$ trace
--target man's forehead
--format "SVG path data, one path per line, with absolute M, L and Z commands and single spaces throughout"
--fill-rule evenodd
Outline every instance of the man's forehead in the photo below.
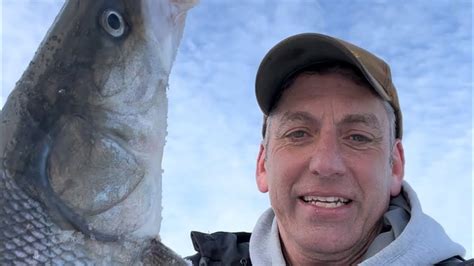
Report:
M 321 112 L 328 108 L 340 111 L 344 111 L 348 112 L 366 110 L 363 112 L 379 112 L 384 110 L 382 100 L 371 91 L 371 89 L 354 83 L 337 75 L 303 75 L 294 83 L 284 91 L 272 112 L 275 113 L 280 113 L 291 110 L 296 111 Z
M 290 109 L 303 109 L 307 108 L 314 109 L 323 109 L 329 105 L 333 108 L 352 110 L 352 109 L 363 110 L 367 110 L 373 112 L 383 112 L 383 100 L 374 92 L 372 88 L 356 82 L 338 73 L 312 74 L 303 73 L 296 77 L 295 81 L 288 87 L 284 90 L 275 107 L 274 111 L 278 112 Z
M 339 127 L 350 125 L 361 124 L 379 131 L 387 131 L 381 128 L 390 127 L 387 112 L 382 99 L 369 86 L 356 82 L 352 79 L 338 73 L 328 72 L 330 73 L 302 73 L 296 76 L 292 83 L 284 90 L 270 116 L 277 118 L 276 127 L 280 129 L 291 121 L 310 124 L 314 126 L 321 127 L 325 115 L 333 115 L 331 123 L 335 124 Z

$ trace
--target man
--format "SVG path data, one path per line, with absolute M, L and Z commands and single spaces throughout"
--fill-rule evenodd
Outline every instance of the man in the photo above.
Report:
M 404 155 L 402 141 L 402 116 L 396 90 L 392 82 L 389 66 L 376 56 L 352 44 L 329 36 L 309 33 L 293 36 L 281 42 L 271 49 L 262 61 L 257 73 L 256 84 L 257 101 L 264 114 L 263 139 L 257 161 L 256 179 L 259 191 L 269 193 L 271 208 L 260 217 L 249 239 L 249 234 L 220 232 L 208 235 L 192 231 L 191 237 L 198 254 L 189 258 L 194 264 L 205 265 L 220 263 L 227 265 L 345 265 L 353 264 L 370 265 L 390 264 L 417 265 L 463 263 L 464 248 L 449 239 L 439 224 L 422 212 L 415 192 L 404 180 Z

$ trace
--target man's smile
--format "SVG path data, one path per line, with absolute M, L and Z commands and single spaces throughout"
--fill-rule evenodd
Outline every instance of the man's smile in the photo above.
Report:
M 349 204 L 352 200 L 346 198 L 333 196 L 328 197 L 314 196 L 303 196 L 299 198 L 302 200 L 306 203 L 320 207 L 327 208 L 335 208 Z

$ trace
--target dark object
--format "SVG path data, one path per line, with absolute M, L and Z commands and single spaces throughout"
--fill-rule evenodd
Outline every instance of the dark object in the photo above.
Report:
M 192 231 L 191 236 L 194 248 L 198 253 L 192 256 L 186 257 L 187 260 L 191 260 L 194 265 L 205 266 L 220 265 L 243 266 L 250 266 L 251 264 L 249 253 L 249 249 L 250 233 L 244 232 L 217 232 L 210 234 Z

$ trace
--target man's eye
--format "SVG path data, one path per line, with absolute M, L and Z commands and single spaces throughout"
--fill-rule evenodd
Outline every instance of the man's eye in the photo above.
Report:
M 349 138 L 352 141 L 360 143 L 366 143 L 371 142 L 371 139 L 370 138 L 363 135 L 357 134 L 352 134 L 354 135 L 350 135 Z
M 300 139 L 306 137 L 308 135 L 305 131 L 299 130 L 291 132 L 288 134 L 287 133 L 287 137 L 294 139 Z

